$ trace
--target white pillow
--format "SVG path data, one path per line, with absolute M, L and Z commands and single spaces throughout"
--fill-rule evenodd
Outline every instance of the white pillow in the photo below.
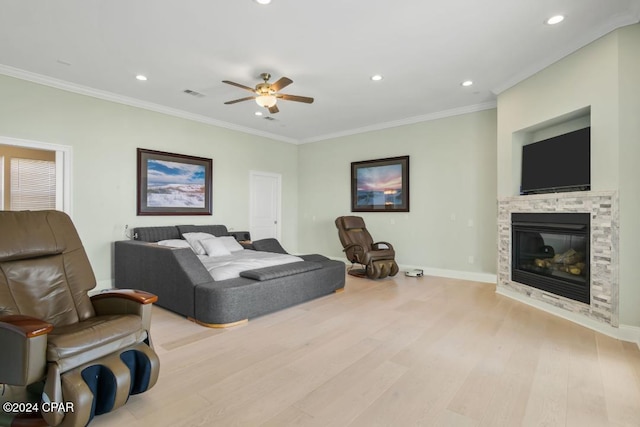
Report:
M 168 239 L 170 240 L 166 240 L 158 241 L 157 243 L 158 245 L 171 247 L 180 248 L 191 248 L 191 246 L 186 240 L 178 239 Z
M 214 238 L 216 237 L 208 233 L 196 232 L 189 233 L 184 233 L 182 236 L 190 245 L 196 254 L 201 255 L 206 255 L 206 251 L 200 243 L 201 239 L 202 240 Z
M 205 239 L 199 241 L 202 247 L 205 249 L 206 253 L 209 257 L 230 255 L 231 253 L 227 248 L 222 240 L 214 237 L 214 238 Z
M 235 252 L 239 251 L 244 250 L 244 247 L 238 243 L 236 239 L 232 236 L 223 236 L 217 238 L 222 241 L 227 249 L 231 252 Z

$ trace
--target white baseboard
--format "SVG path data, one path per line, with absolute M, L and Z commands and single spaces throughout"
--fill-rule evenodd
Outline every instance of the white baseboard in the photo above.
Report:
M 495 284 L 497 283 L 497 277 L 495 274 L 476 272 L 463 271 L 443 269 L 428 267 L 404 265 L 400 265 L 400 270 L 403 271 L 417 269 L 422 269 L 425 275 L 449 278 Z
M 519 293 L 507 289 L 497 288 L 496 293 L 565 319 L 598 332 L 619 340 L 634 343 L 640 348 L 640 327 L 624 325 L 621 325 L 617 328 L 612 326 L 583 316 L 537 300 L 530 299 Z
M 497 277 L 495 274 L 475 272 L 461 271 L 419 266 L 399 264 L 400 271 L 403 272 L 408 270 L 421 269 L 425 275 L 450 278 L 464 280 L 479 282 L 497 284 Z M 335 257 L 328 257 L 331 259 L 344 262 L 345 264 L 350 265 L 350 264 L 345 258 Z

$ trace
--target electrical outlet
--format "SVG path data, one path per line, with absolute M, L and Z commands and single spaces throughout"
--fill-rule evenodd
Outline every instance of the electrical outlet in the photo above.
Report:
M 451 221 L 455 221 L 456 219 L 456 215 L 455 213 L 451 213 L 450 217 Z
M 468 263 L 470 264 L 474 264 L 474 255 L 473 257 L 472 255 L 468 257 Z
M 474 225 L 474 221 L 471 219 L 469 219 L 467 223 L 468 228 L 469 227 L 473 227 Z

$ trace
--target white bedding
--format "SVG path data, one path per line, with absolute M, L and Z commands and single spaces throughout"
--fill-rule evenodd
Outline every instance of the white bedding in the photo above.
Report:
M 254 269 L 303 261 L 303 259 L 296 256 L 251 250 L 244 250 L 235 252 L 230 255 L 210 257 L 206 255 L 197 255 L 209 272 L 214 280 L 219 281 L 239 277 L 240 272 Z

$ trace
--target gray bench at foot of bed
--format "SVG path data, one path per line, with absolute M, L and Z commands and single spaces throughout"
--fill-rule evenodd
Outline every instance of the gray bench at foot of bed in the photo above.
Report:
M 345 280 L 345 267 L 344 263 L 327 259 L 310 261 L 260 269 L 269 278 L 269 271 L 286 271 L 287 267 L 300 268 L 300 264 L 308 264 L 312 267 L 306 271 L 293 274 L 288 274 L 264 280 L 258 280 L 242 277 L 199 285 L 195 287 L 195 318 L 199 323 L 214 327 L 223 327 L 227 324 L 252 318 L 311 300 L 334 292 L 343 289 Z

